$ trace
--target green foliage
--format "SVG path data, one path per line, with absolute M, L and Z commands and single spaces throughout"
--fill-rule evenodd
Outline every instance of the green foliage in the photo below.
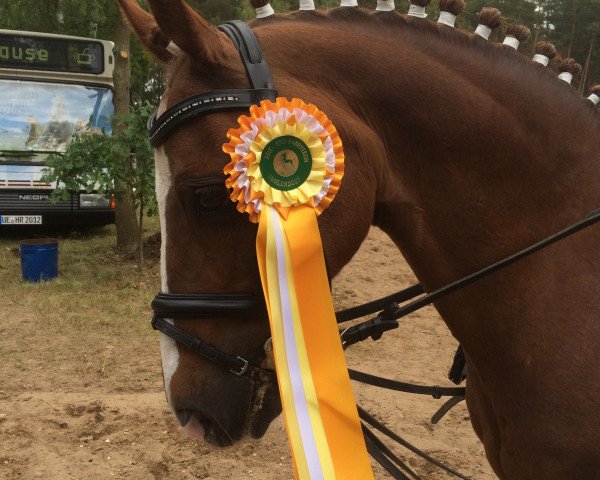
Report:
M 89 130 L 77 133 L 64 153 L 52 155 L 47 159 L 43 182 L 56 182 L 60 186 L 51 193 L 54 199 L 66 198 L 70 191 L 81 191 L 106 193 L 115 192 L 118 202 L 120 192 L 131 191 L 135 208 L 143 208 L 145 215 L 152 215 L 156 213 L 156 200 L 154 194 L 154 169 L 153 154 L 146 132 L 146 122 L 155 107 L 145 102 L 136 108 L 129 114 L 120 116 L 115 120 L 118 127 L 111 137 L 105 133 Z
M 544 11 L 548 28 L 546 33 L 550 39 L 556 43 L 560 53 L 564 56 L 571 56 L 584 66 L 588 56 L 591 50 L 590 67 L 587 75 L 585 89 L 589 84 L 600 83 L 600 0 L 555 0 L 545 2 Z

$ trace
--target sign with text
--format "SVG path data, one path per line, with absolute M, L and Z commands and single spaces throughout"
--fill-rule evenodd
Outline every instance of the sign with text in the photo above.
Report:
M 102 42 L 75 40 L 60 38 L 46 38 L 29 35 L 9 35 L 1 34 L 0 39 L 0 68 L 8 68 L 65 72 L 76 73 L 101 74 L 104 70 L 104 54 Z

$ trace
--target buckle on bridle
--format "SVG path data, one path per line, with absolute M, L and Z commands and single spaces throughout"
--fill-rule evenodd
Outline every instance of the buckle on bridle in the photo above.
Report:
M 247 371 L 249 364 L 249 362 L 243 358 L 237 355 L 237 359 L 243 363 L 243 364 L 238 372 L 230 368 L 230 372 L 237 376 L 242 376 Z

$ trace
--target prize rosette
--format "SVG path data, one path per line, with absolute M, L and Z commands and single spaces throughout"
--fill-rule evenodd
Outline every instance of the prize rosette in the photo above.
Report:
M 263 101 L 260 106 L 251 106 L 250 116 L 243 116 L 238 119 L 241 128 L 230 130 L 227 135 L 230 140 L 222 149 L 231 156 L 231 162 L 223 169 L 228 178 L 225 185 L 232 189 L 231 198 L 237 205 L 238 211 L 249 213 L 251 221 L 257 223 L 265 204 L 275 207 L 285 219 L 291 207 L 306 205 L 312 207 L 318 216 L 330 204 L 339 188 L 343 174 L 344 158 L 342 143 L 336 128 L 323 112 L 313 105 L 305 103 L 300 99 L 287 100 L 279 97 L 276 102 Z
M 339 188 L 344 171 L 344 154 L 340 136 L 329 118 L 315 106 L 298 99 L 288 100 L 279 97 L 274 104 L 267 100 L 250 108 L 250 115 L 238 118 L 239 128 L 229 130 L 223 150 L 232 159 L 223 171 L 227 174 L 226 184 L 239 211 L 248 213 L 251 221 L 259 224 L 256 245 L 259 270 L 270 322 L 274 357 L 285 420 L 297 479 L 305 480 L 322 479 L 368 480 L 373 478 L 343 352 L 331 297 L 317 217 L 333 200 Z

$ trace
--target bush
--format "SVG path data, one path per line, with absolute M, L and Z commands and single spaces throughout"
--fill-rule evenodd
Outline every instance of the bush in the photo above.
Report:
M 118 202 L 120 193 L 130 191 L 135 208 L 141 208 L 146 215 L 154 215 L 157 207 L 154 189 L 154 165 L 152 149 L 147 138 L 146 123 L 154 107 L 147 103 L 139 106 L 129 114 L 117 116 L 115 124 L 119 126 L 111 136 L 102 131 L 90 129 L 76 133 L 65 153 L 49 155 L 43 178 L 44 182 L 56 182 L 58 186 L 52 193 L 54 199 L 67 198 L 70 191 L 82 191 L 104 193 L 115 193 Z

